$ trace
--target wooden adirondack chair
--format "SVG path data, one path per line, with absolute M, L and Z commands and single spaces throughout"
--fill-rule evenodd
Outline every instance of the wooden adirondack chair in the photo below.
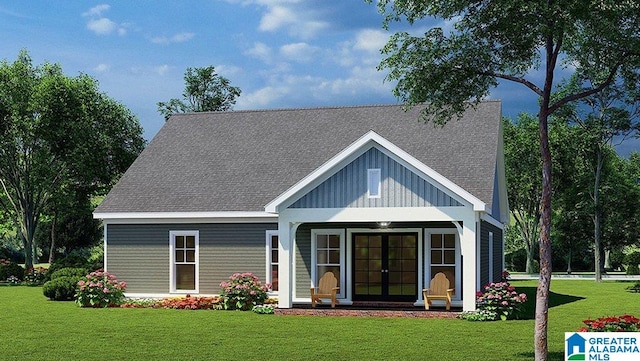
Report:
M 425 302 L 425 309 L 428 310 L 432 303 L 430 302 L 433 300 L 446 300 L 446 310 L 449 311 L 451 306 L 451 298 L 455 288 L 449 288 L 450 283 L 444 273 L 440 272 L 435 275 L 435 276 L 430 282 L 430 287 L 426 289 L 423 289 L 423 295 Z
M 311 293 L 311 301 L 312 307 L 316 307 L 316 303 L 322 303 L 322 298 L 327 299 L 331 299 L 331 307 L 335 309 L 335 304 L 338 303 L 336 296 L 339 289 L 337 286 L 337 280 L 335 276 L 332 272 L 326 272 L 320 279 L 318 283 L 318 287 L 313 287 L 310 289 Z

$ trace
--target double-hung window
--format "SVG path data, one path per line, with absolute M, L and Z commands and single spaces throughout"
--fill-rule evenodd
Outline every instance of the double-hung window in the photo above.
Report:
M 278 292 L 278 240 L 278 230 L 267 230 L 266 233 L 266 253 L 267 257 L 266 262 L 267 267 L 266 278 L 267 283 L 271 284 L 271 292 Z
M 332 272 L 338 281 L 339 292 L 337 297 L 344 297 L 345 293 L 344 287 L 346 270 L 345 261 L 346 257 L 345 244 L 345 231 L 341 229 L 314 229 L 312 232 L 312 263 L 314 266 L 312 270 L 312 286 L 317 287 L 320 278 L 327 272 Z
M 186 292 L 198 293 L 199 287 L 199 231 L 170 231 L 170 265 L 171 271 L 170 288 L 171 292 L 179 293 Z

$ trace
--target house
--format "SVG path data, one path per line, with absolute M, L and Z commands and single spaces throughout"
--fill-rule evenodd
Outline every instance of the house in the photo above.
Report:
M 279 299 L 279 308 L 310 302 L 310 289 L 325 272 L 333 272 L 339 281 L 339 304 L 348 305 L 360 300 L 385 301 L 410 301 L 422 306 L 422 289 L 437 272 L 444 272 L 455 290 L 453 305 L 468 310 L 475 310 L 475 292 L 488 282 L 500 280 L 503 263 L 503 225 L 508 219 L 501 123 L 501 102 L 486 100 L 442 128 L 420 121 L 418 107 L 408 111 L 398 105 L 176 114 L 170 118 L 93 214 L 104 223 L 105 268 L 127 282 L 129 296 L 161 297 L 179 294 L 218 295 L 220 282 L 236 272 L 251 272 L 273 285 L 273 292 Z

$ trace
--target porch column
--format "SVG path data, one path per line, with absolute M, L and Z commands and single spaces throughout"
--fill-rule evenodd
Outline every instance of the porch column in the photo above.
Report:
M 291 223 L 286 219 L 280 216 L 278 223 L 279 242 L 278 246 L 278 289 L 278 308 L 292 308 L 292 297 L 293 283 L 292 274 L 293 270 L 292 263 L 291 250 L 293 242 L 292 239 L 293 235 L 291 231 Z
M 476 280 L 477 273 L 479 272 L 477 259 L 479 250 L 477 246 L 476 237 L 476 226 L 477 224 L 475 214 L 472 213 L 469 217 L 464 218 L 461 226 L 457 224 L 458 231 L 460 235 L 461 253 L 463 257 L 463 277 L 462 281 L 463 287 L 463 311 L 473 311 L 476 307 L 476 292 L 478 286 Z

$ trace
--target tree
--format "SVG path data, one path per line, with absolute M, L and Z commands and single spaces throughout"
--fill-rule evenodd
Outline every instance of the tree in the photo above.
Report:
M 145 145 L 141 128 L 135 116 L 122 105 L 99 91 L 97 82 L 83 73 L 75 77 L 66 76 L 60 66 L 46 63 L 41 66 L 34 67 L 28 53 L 22 50 L 14 63 L 3 61 L 0 65 L 0 188 L 0 209 L 13 218 L 18 227 L 24 250 L 26 267 L 32 267 L 34 260 L 34 237 L 38 225 L 55 195 L 68 187 L 82 187 L 92 193 L 104 193 L 133 161 Z
M 213 65 L 202 68 L 187 68 L 184 76 L 185 84 L 185 89 L 182 95 L 184 100 L 173 98 L 166 102 L 158 102 L 158 111 L 163 114 L 166 120 L 175 113 L 215 111 L 226 111 L 231 110 L 237 98 L 241 93 L 240 88 L 231 86 L 228 79 L 217 74 Z
M 606 165 L 606 151 L 612 147 L 614 141 L 619 143 L 630 137 L 640 133 L 640 99 L 637 89 L 625 89 L 622 84 L 613 82 L 610 86 L 595 94 L 581 99 L 575 103 L 565 106 L 560 112 L 568 121 L 581 127 L 590 138 L 588 145 L 584 150 L 590 160 L 592 179 L 591 193 L 592 205 L 589 207 L 594 228 L 593 233 L 595 276 L 596 282 L 601 282 L 604 263 L 602 241 L 603 206 L 601 198 L 603 170 Z M 575 92 L 580 88 L 581 80 L 575 75 L 567 84 L 562 86 L 558 95 Z
M 535 360 L 546 360 L 548 355 L 547 340 L 549 296 L 551 277 L 551 219 L 552 171 L 548 126 L 548 117 L 565 104 L 600 92 L 616 80 L 633 90 L 638 83 L 638 71 L 640 67 L 640 5 L 634 0 L 609 0 L 587 1 L 565 0 L 529 1 L 514 0 L 466 1 L 379 0 L 378 9 L 386 15 L 384 24 L 405 19 L 412 24 L 426 17 L 441 18 L 454 25 L 450 30 L 434 26 L 422 36 L 413 36 L 406 32 L 399 32 L 393 35 L 382 51 L 385 56 L 379 68 L 389 69 L 388 80 L 397 81 L 394 92 L 403 102 L 412 105 L 425 103 L 424 118 L 443 123 L 484 99 L 499 80 L 513 82 L 523 85 L 539 98 L 538 122 L 542 167 L 541 228 L 539 249 L 541 269 L 536 298 L 535 327 Z M 583 81 L 577 91 L 555 99 L 551 95 L 557 84 L 555 77 L 559 69 L 576 74 Z M 534 76 L 527 76 L 533 70 L 540 70 L 544 78 L 537 82 Z

